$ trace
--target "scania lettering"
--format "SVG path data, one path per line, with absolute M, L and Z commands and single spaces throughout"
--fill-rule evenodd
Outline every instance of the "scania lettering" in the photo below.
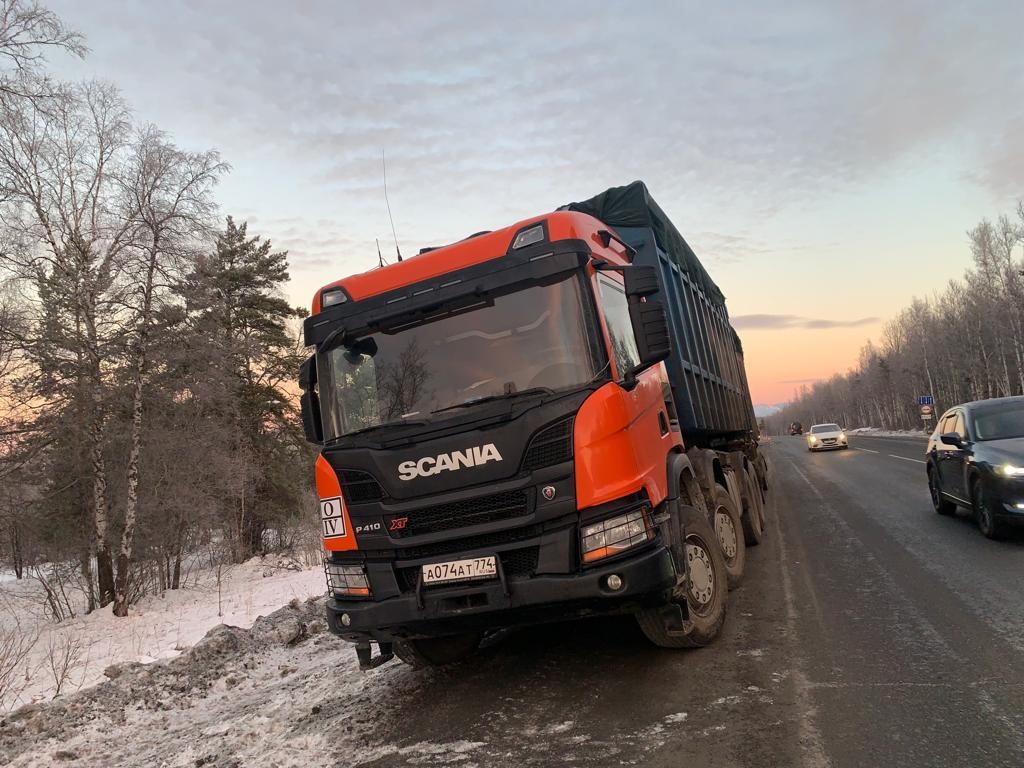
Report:
M 439 455 L 435 458 L 425 457 L 415 461 L 402 462 L 399 466 L 399 476 L 401 480 L 406 481 L 418 477 L 434 475 L 444 471 L 454 471 L 464 467 L 472 467 L 481 465 L 489 461 L 502 461 L 501 455 L 493 444 L 488 444 L 482 447 L 478 446 L 462 451 L 456 451 Z
M 723 296 L 685 240 L 639 181 L 545 214 L 331 283 L 315 293 L 303 335 L 312 352 L 299 374 L 306 437 L 320 448 L 314 471 L 323 520 L 329 627 L 355 646 L 362 669 L 372 668 L 395 656 L 415 665 L 440 665 L 472 653 L 488 634 L 510 626 L 613 613 L 634 615 L 646 637 L 661 647 L 682 648 L 712 643 L 725 622 L 729 591 L 743 579 L 747 548 L 763 538 L 769 469 L 759 448 L 739 339 L 730 325 Z

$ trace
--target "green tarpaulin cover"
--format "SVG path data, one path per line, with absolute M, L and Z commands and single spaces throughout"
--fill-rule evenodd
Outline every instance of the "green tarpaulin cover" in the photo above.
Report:
M 704 292 L 715 303 L 724 305 L 724 296 L 702 265 L 686 241 L 651 195 L 643 181 L 636 181 L 628 185 L 609 189 L 587 200 L 566 205 L 559 209 L 583 212 L 599 219 L 613 228 L 648 227 L 654 231 L 658 246 L 670 256 Z

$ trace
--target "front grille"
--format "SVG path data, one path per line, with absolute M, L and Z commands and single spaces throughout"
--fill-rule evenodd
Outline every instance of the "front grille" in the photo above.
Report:
M 539 536 L 543 529 L 540 524 L 523 528 L 519 528 L 454 539 L 431 544 L 386 550 L 380 554 L 392 555 L 395 559 L 426 559 L 454 553 L 490 548 L 528 539 Z
M 418 509 L 401 516 L 408 518 L 404 526 L 391 532 L 392 537 L 399 538 L 420 535 L 509 519 L 526 515 L 530 511 L 526 491 L 518 490 L 499 493 L 481 497 Z
M 533 546 L 502 552 L 498 554 L 503 572 L 507 578 L 532 576 L 537 568 L 539 556 L 539 546 Z M 418 584 L 421 568 L 417 567 L 396 568 L 395 572 L 400 590 L 404 592 L 414 591 Z M 435 587 L 452 586 L 449 584 L 439 584 Z M 465 587 L 465 582 L 457 584 Z
M 531 471 L 540 468 L 569 461 L 573 454 L 573 418 L 569 417 L 541 429 L 533 437 L 524 455 L 522 467 L 524 471 Z
M 358 470 L 344 469 L 337 471 L 345 500 L 350 503 L 355 504 L 378 501 L 384 498 L 385 494 L 379 483 L 373 476 L 366 472 Z

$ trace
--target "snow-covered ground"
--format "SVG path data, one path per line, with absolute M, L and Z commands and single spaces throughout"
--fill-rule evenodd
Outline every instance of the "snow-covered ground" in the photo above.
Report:
M 925 439 L 930 433 L 931 429 L 911 430 L 885 430 L 873 427 L 862 427 L 847 430 L 847 434 L 857 434 L 872 437 L 891 437 L 918 438 Z
M 325 580 L 321 567 L 300 567 L 293 561 L 272 557 L 256 558 L 222 572 L 219 598 L 216 574 L 209 569 L 199 571 L 185 588 L 143 598 L 125 618 L 113 617 L 110 606 L 57 624 L 43 617 L 41 587 L 35 580 L 0 577 L 0 630 L 15 631 L 34 641 L 30 654 L 21 665 L 11 692 L 0 704 L 0 712 L 25 704 L 50 700 L 55 696 L 59 678 L 63 678 L 62 695 L 91 686 L 104 679 L 104 670 L 113 664 L 128 662 L 144 663 L 176 657 L 197 643 L 213 627 L 220 623 L 249 628 L 259 616 L 265 616 L 296 599 L 301 600 L 325 593 Z M 67 659 L 54 670 L 53 659 Z M 60 665 L 67 667 L 66 675 L 60 671 Z

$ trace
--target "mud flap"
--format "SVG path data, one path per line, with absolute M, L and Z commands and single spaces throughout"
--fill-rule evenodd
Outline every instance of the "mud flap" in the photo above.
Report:
M 360 671 L 367 671 L 373 669 L 386 663 L 394 658 L 393 647 L 392 643 L 378 642 L 379 653 L 376 657 L 372 656 L 371 642 L 361 642 L 356 645 L 356 652 L 359 664 Z

